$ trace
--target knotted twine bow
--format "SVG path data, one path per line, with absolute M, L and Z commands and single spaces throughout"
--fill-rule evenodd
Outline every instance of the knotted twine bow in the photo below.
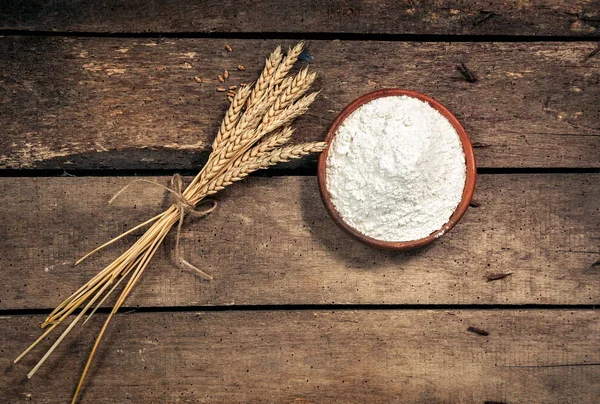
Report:
M 204 279 L 213 280 L 212 276 L 206 273 L 189 262 L 180 254 L 180 240 L 181 230 L 186 216 L 194 218 L 201 218 L 206 216 L 215 210 L 217 206 L 217 202 L 211 199 L 202 200 L 201 203 L 209 202 L 212 205 L 203 210 L 190 203 L 183 195 L 184 190 L 183 185 L 183 181 L 180 175 L 176 173 L 170 178 L 170 186 L 166 186 L 153 181 L 142 179 L 137 179 L 132 181 L 126 185 L 111 198 L 108 203 L 110 204 L 133 184 L 143 182 L 162 188 L 170 193 L 174 200 L 174 205 L 179 212 L 179 217 L 176 236 L 175 253 L 175 257 L 178 264 L 185 267 L 193 270 L 199 273 Z M 140 227 L 141 225 L 119 236 L 117 239 L 127 234 Z M 117 240 L 113 239 L 111 242 Z M 145 222 L 143 225 L 149 222 Z

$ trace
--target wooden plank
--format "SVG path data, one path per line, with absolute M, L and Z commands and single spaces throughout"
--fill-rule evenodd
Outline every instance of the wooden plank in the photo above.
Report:
M 600 4 L 597 0 L 583 0 L 505 1 L 487 2 L 468 0 L 414 0 L 409 2 L 341 0 L 330 1 L 306 0 L 283 2 L 275 0 L 260 0 L 249 3 L 230 0 L 209 0 L 198 3 L 181 0 L 160 1 L 154 0 L 121 2 L 116 0 L 98 2 L 90 0 L 77 1 L 57 0 L 46 1 L 36 0 L 16 3 L 5 3 L 0 9 L 0 29 L 124 33 L 265 33 L 424 34 L 452 35 L 457 34 L 480 35 L 498 35 L 595 36 L 599 34 Z
M 592 403 L 600 394 L 600 318 L 595 310 L 450 311 L 436 310 L 364 311 L 265 311 L 206 313 L 152 313 L 119 315 L 110 326 L 83 393 L 81 403 L 120 403 L 125 400 L 141 403 L 188 402 L 264 402 L 297 403 L 336 402 L 351 403 L 379 402 L 426 403 Z M 0 391 L 6 402 L 17 403 L 32 401 L 38 403 L 68 402 L 96 331 L 103 316 L 99 316 L 87 328 L 63 344 L 33 378 L 27 381 L 25 376 L 42 352 L 40 348 L 16 366 L 9 364 L 29 342 L 38 336 L 41 316 L 12 316 L 0 318 L 0 337 L 3 342 L 0 364 L 5 371 L 0 381 Z M 470 325 L 489 331 L 488 337 L 466 331 Z
M 599 304 L 600 284 L 596 263 L 600 258 L 598 231 L 600 220 L 597 203 L 600 193 L 597 186 L 600 174 L 537 174 L 533 175 L 480 175 L 475 197 L 479 207 L 470 209 L 456 228 L 433 245 L 411 253 L 382 252 L 362 245 L 347 237 L 330 219 L 322 205 L 314 177 L 251 178 L 228 188 L 218 195 L 218 210 L 204 219 L 187 223 L 182 234 L 182 246 L 185 257 L 216 278 L 212 282 L 203 281 L 193 273 L 175 266 L 171 257 L 175 235 L 170 236 L 128 302 L 128 306 L 334 304 Z M 79 267 L 71 264 L 83 254 L 166 207 L 163 189 L 140 184 L 110 206 L 105 203 L 131 178 L 0 178 L 0 235 L 0 276 L 4 281 L 0 296 L 2 309 L 53 307 L 97 272 L 136 238 L 131 237 Z M 487 281 L 487 275 L 512 273 L 502 280 Z M 166 184 L 167 178 L 151 178 Z
M 0 140 L 0 168 L 79 169 L 198 169 L 204 160 L 228 102 L 225 95 L 216 92 L 216 75 L 229 68 L 232 84 L 253 81 L 262 67 L 262 60 L 280 41 L 201 39 L 149 39 L 26 37 L 5 37 L 0 41 L 0 125 L 4 133 Z M 476 144 L 479 167 L 600 167 L 600 122 L 598 80 L 600 73 L 600 57 L 585 58 L 596 46 L 592 43 L 451 43 L 311 41 L 309 48 L 320 76 L 315 86 L 324 90 L 307 115 L 298 120 L 297 140 L 322 140 L 329 125 L 340 110 L 359 95 L 382 87 L 403 87 L 427 93 L 445 104 L 458 116 Z M 456 64 L 464 61 L 479 78 L 477 83 L 467 83 L 455 69 Z M 196 74 L 205 78 L 203 85 L 193 81 Z M 227 53 L 223 47 L 229 42 L 235 51 Z M 238 64 L 246 65 L 244 73 L 236 70 Z M 314 169 L 314 159 L 303 162 Z

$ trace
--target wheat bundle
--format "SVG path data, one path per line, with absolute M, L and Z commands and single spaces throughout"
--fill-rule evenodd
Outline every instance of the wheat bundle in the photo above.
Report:
M 89 312 L 86 322 L 121 283 L 125 284 L 96 339 L 73 396 L 72 403 L 76 401 L 97 348 L 113 316 L 121 307 L 170 230 L 178 223 L 179 231 L 186 215 L 203 216 L 215 207 L 202 211 L 195 210 L 207 197 L 244 178 L 253 171 L 324 150 L 326 143 L 320 142 L 284 146 L 290 139 L 293 132 L 291 124 L 295 118 L 305 113 L 318 94 L 306 94 L 317 75 L 304 68 L 294 76 L 288 75 L 303 49 L 303 42 L 290 49 L 285 56 L 279 47 L 267 58 L 264 69 L 254 85 L 242 87 L 233 98 L 213 143 L 213 149 L 206 164 L 189 185 L 183 191 L 181 177 L 175 175 L 168 190 L 174 195 L 175 203 L 165 211 L 108 242 L 83 257 L 76 264 L 108 245 L 140 228 L 150 225 L 144 234 L 124 253 L 66 299 L 52 311 L 40 326 L 47 330 L 16 359 L 15 363 L 20 360 L 78 309 L 80 309 L 67 327 L 29 373 L 31 378 L 78 322 Z M 181 264 L 196 270 L 205 278 L 212 278 L 180 257 L 178 253 L 179 241 L 177 236 L 176 255 Z

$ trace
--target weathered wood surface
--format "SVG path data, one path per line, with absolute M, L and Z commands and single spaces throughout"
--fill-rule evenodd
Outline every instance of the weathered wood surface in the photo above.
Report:
M 516 310 L 473 311 L 413 310 L 362 311 L 273 311 L 176 313 L 141 313 L 118 315 L 110 327 L 84 389 L 81 403 L 101 403 L 248 402 L 306 403 L 332 402 L 355 403 L 481 403 L 488 402 L 517 403 L 594 403 L 600 394 L 600 318 L 594 310 L 554 310 L 550 311 Z M 41 347 L 16 366 L 10 363 L 29 342 L 39 336 L 41 316 L 0 317 L 0 338 L 2 342 L 0 392 L 4 402 L 17 403 L 25 402 L 46 403 L 68 402 L 103 316 L 99 316 L 65 342 L 30 381 L 25 376 L 42 352 Z M 487 337 L 466 331 L 471 325 L 489 332 Z M 46 349 L 52 342 L 42 344 Z
M 91 32 L 162 33 L 243 33 L 319 33 L 432 34 L 581 36 L 597 36 L 600 28 L 600 2 L 593 0 L 496 1 L 460 0 L 369 1 L 349 0 L 321 1 L 317 0 L 281 1 L 275 0 L 245 1 L 226 0 L 194 2 L 183 0 L 138 0 L 123 2 L 116 0 L 99 1 L 36 0 L 24 2 L 3 2 L 0 6 L 0 29 Z
M 261 69 L 264 58 L 282 41 L 203 39 L 147 39 L 28 37 L 0 37 L 0 110 L 0 168 L 97 169 L 198 169 L 205 158 L 228 103 L 224 94 L 216 92 L 216 75 L 228 68 L 231 73 L 230 84 L 253 81 Z M 316 87 L 324 90 L 308 114 L 298 120 L 296 138 L 303 140 L 322 139 L 329 125 L 340 110 L 359 95 L 382 87 L 404 87 L 427 93 L 448 106 L 462 121 L 473 141 L 478 144 L 477 155 L 479 167 L 600 167 L 600 57 L 585 58 L 597 44 L 587 42 L 499 43 L 435 43 L 336 41 L 310 41 L 309 48 L 315 60 L 314 68 L 320 74 Z M 454 68 L 463 61 L 480 78 L 477 83 L 467 83 Z M 235 51 L 227 53 L 223 47 L 229 42 Z M 193 80 L 197 74 L 205 80 L 202 85 Z M 245 72 L 236 71 L 239 64 L 245 65 Z M 304 160 L 309 167 L 314 167 L 314 160 Z
M 600 259 L 598 202 L 600 174 L 536 174 L 532 175 L 480 175 L 475 197 L 479 207 L 471 208 L 456 228 L 433 245 L 411 253 L 382 252 L 362 245 L 347 237 L 330 219 L 322 205 L 314 177 L 253 178 L 233 185 L 217 196 L 218 210 L 204 219 L 187 223 L 182 234 L 182 244 L 185 257 L 216 278 L 209 282 L 201 280 L 193 273 L 175 266 L 170 258 L 175 236 L 170 236 L 128 301 L 127 306 L 161 306 L 303 304 L 599 304 L 600 291 L 599 268 L 593 264 Z M 0 276 L 3 280 L 0 308 L 48 308 L 56 305 L 136 239 L 132 237 L 78 267 L 71 264 L 83 254 L 166 207 L 163 189 L 140 183 L 110 206 L 105 202 L 132 178 L 4 178 L 0 179 L 0 232 Z M 504 279 L 488 282 L 486 276 L 501 273 L 512 273 Z M 167 178 L 156 178 L 166 185 Z

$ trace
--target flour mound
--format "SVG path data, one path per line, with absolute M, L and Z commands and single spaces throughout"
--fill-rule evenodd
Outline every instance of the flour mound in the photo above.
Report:
M 440 229 L 449 219 L 461 200 L 466 178 L 466 163 L 459 136 L 449 121 L 427 103 L 412 97 L 404 96 L 389 96 L 375 99 L 361 106 L 345 119 L 335 135 L 328 153 L 326 184 L 334 206 L 344 221 L 361 233 L 376 239 L 386 241 L 409 241 L 423 238 Z

